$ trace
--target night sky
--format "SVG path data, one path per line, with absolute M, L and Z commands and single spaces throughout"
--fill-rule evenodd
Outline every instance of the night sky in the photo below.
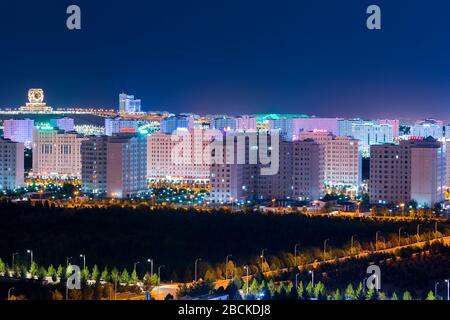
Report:
M 131 0 L 123 1 L 77 0 L 40 1 L 2 0 L 0 6 L 0 107 L 17 107 L 25 102 L 28 88 L 39 87 L 45 89 L 47 102 L 53 106 L 118 106 L 118 94 L 123 90 L 142 99 L 144 110 L 167 110 L 172 112 L 219 113 L 237 114 L 271 112 L 302 113 L 320 116 L 344 116 L 420 118 L 430 116 L 450 121 L 450 1 L 446 0 L 272 0 Z M 375 3 L 382 8 L 382 31 L 366 30 L 366 7 Z M 66 7 L 71 4 L 80 5 L 82 12 L 82 31 L 66 30 Z

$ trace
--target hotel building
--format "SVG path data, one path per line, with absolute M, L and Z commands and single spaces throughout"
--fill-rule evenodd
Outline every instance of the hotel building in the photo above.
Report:
M 338 118 L 318 118 L 314 117 L 294 118 L 282 118 L 277 119 L 269 120 L 269 128 L 272 130 L 278 130 L 285 140 L 290 141 L 294 140 L 298 140 L 299 136 L 301 132 L 306 132 L 316 130 L 318 129 L 327 131 L 336 135 L 338 131 Z
M 33 177 L 51 177 L 64 179 L 67 178 L 81 178 L 81 155 L 80 150 L 82 141 L 87 139 L 74 132 L 67 132 L 59 130 L 47 125 L 35 127 L 33 135 Z
M 123 93 L 119 95 L 119 113 L 124 114 L 131 114 L 140 113 L 141 111 L 141 100 L 139 99 L 135 99 L 134 95 L 128 95 L 124 93 Z
M 50 120 L 50 124 L 60 130 L 67 131 L 74 131 L 75 127 L 74 123 L 74 119 L 66 117 L 62 117 L 64 118 L 52 119 Z
M 172 134 L 175 130 L 180 129 L 186 129 L 190 130 L 194 128 L 194 119 L 192 116 L 182 115 L 176 115 L 178 116 L 173 116 L 168 118 L 162 119 L 160 122 L 160 131 L 165 134 Z
M 139 127 L 139 125 L 138 121 L 134 120 L 117 117 L 115 118 L 105 118 L 105 135 L 110 136 L 111 136 L 116 133 L 125 132 L 137 132 Z

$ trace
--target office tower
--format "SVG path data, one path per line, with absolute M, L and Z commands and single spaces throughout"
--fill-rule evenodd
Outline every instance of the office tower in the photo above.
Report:
M 243 115 L 244 116 L 239 116 L 235 118 L 236 122 L 236 130 L 257 130 L 257 122 L 255 117 L 254 117 Z
M 235 118 L 226 116 L 221 116 L 223 117 L 218 117 L 213 119 L 211 125 L 212 128 L 218 130 L 225 131 L 236 130 L 237 125 L 237 121 Z
M 194 128 L 194 120 L 192 116 L 178 115 L 177 116 L 173 116 L 168 118 L 162 119 L 160 123 L 160 131 L 165 134 L 172 134 L 175 130 L 184 128 L 190 130 Z
M 106 195 L 107 185 L 107 154 L 108 136 L 92 136 L 81 143 L 81 158 L 82 170 L 81 174 L 82 190 L 87 193 L 92 193 L 98 195 Z
M 120 133 L 109 138 L 107 147 L 106 162 L 107 163 L 106 178 L 107 185 L 106 192 L 108 197 L 128 198 L 140 195 L 147 191 L 147 180 L 146 176 L 147 172 L 147 136 L 142 134 Z
M 410 133 L 412 136 L 419 137 L 425 137 L 425 138 L 430 136 L 436 139 L 440 139 L 444 136 L 443 127 L 443 122 L 438 120 L 432 119 L 426 119 L 422 121 L 417 121 L 410 129 Z
M 135 99 L 134 95 L 128 95 L 124 93 L 119 94 L 119 113 L 124 114 L 131 114 L 140 113 L 141 111 L 141 100 L 139 99 Z
M 375 122 L 365 122 L 361 123 L 353 124 L 353 133 L 352 137 L 359 140 L 360 151 L 363 157 L 369 157 L 371 148 L 372 145 L 389 143 L 393 143 L 394 141 L 393 127 L 389 124 L 379 124 Z
M 0 190 L 13 190 L 17 188 L 25 186 L 24 179 L 24 144 L 6 139 L 0 137 Z
M 139 127 L 139 121 L 123 118 L 117 117 L 115 118 L 105 118 L 105 135 L 110 136 L 111 136 L 116 133 L 125 132 L 131 132 L 129 133 L 137 132 Z
M 370 167 L 370 176 L 369 191 L 371 204 L 388 204 L 407 205 L 412 200 L 417 201 L 419 205 L 431 207 L 435 205 L 442 197 L 445 172 L 445 157 L 441 143 L 433 138 L 417 139 L 413 139 L 400 141 L 399 145 L 392 144 L 376 145 L 371 146 Z
M 80 150 L 82 141 L 86 139 L 75 132 L 67 132 L 56 129 L 48 125 L 42 125 L 35 127 L 33 135 L 33 177 L 50 177 L 62 179 L 67 178 L 81 178 L 81 155 Z
M 74 119 L 66 117 L 62 117 L 64 118 L 52 119 L 50 120 L 50 124 L 60 130 L 67 131 L 74 131 L 75 126 L 74 125 Z
M 336 136 L 324 130 L 316 130 L 314 131 L 300 133 L 300 140 L 304 140 L 311 139 L 324 146 L 324 184 L 328 186 L 342 186 L 359 187 L 361 180 L 361 157 L 359 151 L 359 140 L 346 136 Z
M 23 143 L 25 147 L 30 148 L 32 145 L 33 138 L 34 120 L 27 119 L 21 120 L 11 119 L 4 121 L 4 138 L 9 139 L 14 142 L 18 142 Z
M 183 129 L 178 129 L 171 134 L 167 134 L 162 132 L 157 132 L 147 137 L 147 177 L 152 181 L 164 180 L 170 182 L 179 182 L 206 183 L 209 179 L 210 164 L 204 156 L 205 149 L 209 144 L 211 139 L 208 133 L 212 131 L 205 129 L 195 129 L 191 130 Z M 183 146 L 178 148 L 176 146 Z
M 44 101 L 44 91 L 41 89 L 30 89 L 28 92 L 28 101 L 29 101 L 25 106 L 21 106 L 18 110 L 22 113 L 50 113 L 53 111 L 52 107 L 46 105 Z
M 272 120 L 269 120 L 269 125 L 270 129 L 274 130 L 278 130 L 285 140 L 291 141 L 298 140 L 301 132 L 306 132 L 316 130 L 325 130 L 334 134 L 337 134 L 338 130 L 338 118 L 318 118 L 314 117 L 294 118 L 285 118 L 281 118 Z

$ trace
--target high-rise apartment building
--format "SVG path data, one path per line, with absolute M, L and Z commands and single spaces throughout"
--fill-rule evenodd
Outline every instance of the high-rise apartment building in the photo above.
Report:
M 324 184 L 331 186 L 344 186 L 359 187 L 361 180 L 361 157 L 359 151 L 359 140 L 346 136 L 336 136 L 324 130 L 317 130 L 309 132 L 304 132 L 300 134 L 300 140 L 311 139 L 324 146 L 324 157 L 323 161 L 324 165 Z
M 139 122 L 135 120 L 117 117 L 115 118 L 105 118 L 105 135 L 110 136 L 111 136 L 116 133 L 125 132 L 131 133 L 133 132 L 137 132 L 139 128 Z
M 52 119 L 50 120 L 50 124 L 60 130 L 67 131 L 74 131 L 75 127 L 74 123 L 74 119 L 66 117 L 62 117 L 64 118 Z
M 430 137 L 430 136 L 436 139 L 441 139 L 444 135 L 443 126 L 444 128 L 443 122 L 439 120 L 431 119 L 426 119 L 421 121 L 417 121 L 414 125 L 412 125 L 410 129 L 410 133 L 412 136 L 419 137 Z
M 18 142 L 23 143 L 25 147 L 30 148 L 32 145 L 33 138 L 34 120 L 28 119 L 18 120 L 20 119 L 10 119 L 4 121 L 3 126 L 4 124 L 4 138 L 9 139 L 14 142 Z
M 244 116 L 239 116 L 235 118 L 236 120 L 236 130 L 257 130 L 257 121 L 255 117 L 243 115 Z
M 35 128 L 33 135 L 33 176 L 38 177 L 71 178 L 81 178 L 81 155 L 80 150 L 82 141 L 86 139 L 75 132 L 67 132 L 56 129 L 48 125 L 42 125 Z
M 20 187 L 24 187 L 24 144 L 6 139 L 0 137 L 0 190 L 13 190 Z
M 160 122 L 160 131 L 165 134 L 171 134 L 178 129 L 186 129 L 190 130 L 194 128 L 194 119 L 192 116 L 182 115 L 176 115 L 178 116 L 174 116 L 163 119 Z
M 147 150 L 146 135 L 129 133 L 119 133 L 112 136 L 90 137 L 82 143 L 81 151 L 82 155 L 82 188 L 84 192 L 102 195 L 112 198 L 128 198 L 139 195 L 147 191 L 147 181 L 146 177 L 147 163 Z
M 298 140 L 299 136 L 301 132 L 306 132 L 316 130 L 325 130 L 334 134 L 337 134 L 338 130 L 338 118 L 318 118 L 314 117 L 294 118 L 286 118 L 288 117 L 271 120 L 269 120 L 269 125 L 270 129 L 275 130 L 279 130 L 280 134 L 284 139 L 289 141 Z
M 353 133 L 352 137 L 360 141 L 359 145 L 361 154 L 365 157 L 369 157 L 370 155 L 371 146 L 379 144 L 392 143 L 394 142 L 394 133 L 392 125 L 388 124 L 379 124 L 375 122 L 366 122 L 362 123 L 353 125 Z
M 213 119 L 211 125 L 212 128 L 217 130 L 224 131 L 236 130 L 237 126 L 237 120 L 232 117 L 224 116 L 222 117 L 218 117 Z
M 134 95 L 128 95 L 124 93 L 119 94 L 119 113 L 124 114 L 131 114 L 140 113 L 141 111 L 141 100 L 139 99 L 135 99 Z
M 389 204 L 389 203 L 406 205 L 412 200 L 418 201 L 418 205 L 432 207 L 442 198 L 445 173 L 445 156 L 442 145 L 439 141 L 431 138 L 413 139 L 400 141 L 399 145 L 392 144 L 376 145 L 371 146 L 369 194 L 371 203 L 376 204 Z

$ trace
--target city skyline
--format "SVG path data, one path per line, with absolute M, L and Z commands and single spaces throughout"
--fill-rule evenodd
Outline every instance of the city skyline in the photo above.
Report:
M 281 5 L 271 1 L 256 4 L 250 0 L 244 4 L 233 1 L 220 4 L 218 9 L 202 1 L 193 5 L 179 4 L 175 7 L 160 2 L 144 3 L 132 0 L 126 8 L 113 4 L 104 5 L 85 1 L 78 2 L 83 14 L 83 28 L 75 33 L 65 29 L 66 3 L 55 4 L 44 1 L 32 11 L 22 10 L 22 3 L 2 4 L 10 14 L 2 19 L 1 32 L 9 48 L 0 53 L 2 60 L 8 61 L 20 56 L 20 62 L 3 65 L 3 72 L 7 77 L 0 80 L 1 108 L 18 106 L 25 90 L 31 87 L 43 87 L 50 95 L 48 100 L 55 106 L 117 106 L 117 92 L 131 92 L 141 99 L 143 111 L 164 109 L 174 113 L 191 112 L 203 114 L 218 113 L 273 113 L 280 110 L 287 113 L 301 113 L 319 116 L 421 118 L 432 117 L 450 120 L 450 114 L 446 111 L 450 101 L 447 76 L 450 66 L 446 58 L 450 52 L 443 23 L 450 9 L 450 4 L 441 1 L 426 8 L 418 1 L 399 2 L 377 1 L 383 13 L 383 29 L 373 32 L 365 28 L 367 2 L 354 1 L 343 3 L 287 1 Z M 32 50 L 37 44 L 42 50 Z

